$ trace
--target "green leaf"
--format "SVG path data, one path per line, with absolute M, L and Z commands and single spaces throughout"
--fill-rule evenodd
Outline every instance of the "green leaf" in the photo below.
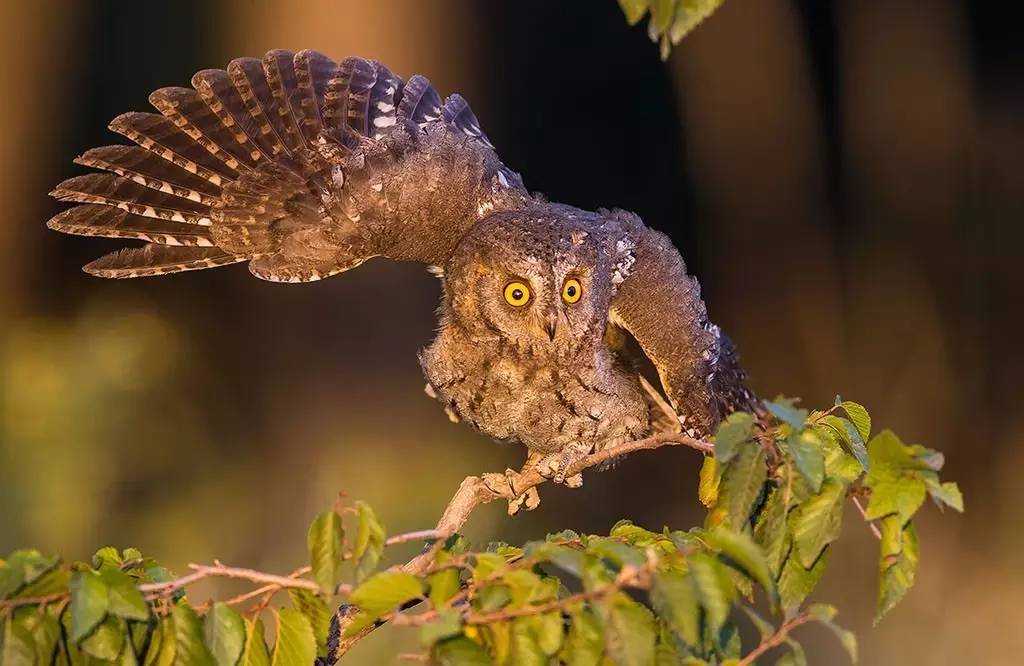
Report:
M 798 546 L 794 544 L 783 566 L 778 583 L 779 592 L 783 609 L 788 612 L 797 609 L 816 586 L 824 572 L 829 557 L 829 548 L 825 549 L 815 561 L 812 568 L 805 568 L 801 562 Z
M 563 661 L 569 666 L 599 666 L 603 652 L 604 638 L 600 624 L 594 614 L 587 610 L 582 610 L 572 616 L 572 621 L 563 654 Z
M 774 577 L 770 569 L 764 553 L 755 541 L 749 535 L 719 528 L 707 532 L 702 535 L 703 540 L 737 566 L 752 580 L 758 583 L 774 601 L 776 593 Z
M 706 456 L 701 467 L 699 478 L 699 499 L 702 504 L 709 509 L 714 507 L 717 502 L 720 479 L 718 460 L 712 456 Z
M 335 511 L 329 510 L 321 513 L 316 517 L 310 526 L 307 537 L 307 545 L 310 562 L 314 578 L 320 586 L 323 593 L 329 596 L 334 594 L 337 582 L 338 569 L 341 562 L 341 557 L 343 534 L 341 519 Z
M 750 441 L 753 437 L 754 416 L 746 412 L 734 412 L 721 423 L 714 438 L 714 457 L 723 465 L 731 460 L 745 443 Z
M 783 398 L 779 397 L 774 401 L 764 401 L 765 408 L 779 420 L 790 425 L 793 429 L 798 430 L 802 428 L 808 416 L 808 410 L 796 407 L 794 399 Z
M 440 666 L 492 666 L 493 662 L 483 647 L 464 636 L 459 636 L 454 638 L 435 643 L 431 651 L 431 663 Z
M 785 442 L 786 448 L 790 453 L 797 469 L 807 482 L 814 493 L 818 492 L 824 478 L 825 466 L 824 468 L 823 444 L 817 433 L 812 430 L 805 430 L 791 434 Z
M 865 407 L 853 401 L 844 401 L 840 404 L 860 435 L 862 441 L 866 441 L 870 438 L 871 428 L 871 418 Z
M 690 573 L 701 604 L 705 610 L 706 620 L 712 633 L 717 635 L 728 617 L 730 606 L 735 594 L 735 588 L 724 565 L 708 554 L 698 552 L 688 556 L 687 561 Z
M 561 614 L 558 610 L 529 617 L 526 620 L 535 636 L 539 647 L 545 656 L 552 656 L 558 653 L 565 636 L 565 628 Z
M 246 636 L 244 649 L 239 664 L 243 666 L 270 666 L 270 654 L 265 641 L 263 624 L 261 620 L 252 621 L 244 618 Z
M 89 571 L 77 571 L 72 576 L 70 584 L 71 599 L 70 604 L 71 628 L 71 641 L 78 642 L 91 633 L 103 620 L 107 613 L 109 600 L 109 591 L 107 587 L 98 575 Z
M 698 646 L 700 639 L 700 605 L 693 582 L 688 575 L 675 571 L 657 570 L 652 573 L 650 593 L 652 604 L 660 617 L 690 646 Z
M 33 549 L 23 549 L 12 552 L 5 562 L 0 560 L 0 599 L 12 598 L 22 588 L 38 581 L 44 576 L 56 569 L 60 561 L 58 557 L 46 557 L 37 550 Z
M 425 624 L 420 628 L 419 637 L 422 645 L 427 648 L 440 640 L 447 639 L 462 633 L 462 623 L 461 616 L 458 610 L 451 608 L 444 608 L 439 611 L 437 619 Z
M 856 637 L 853 633 L 839 626 L 833 622 L 834 618 L 837 614 L 837 610 L 832 606 L 824 604 L 814 604 L 809 607 L 807 612 L 818 622 L 829 628 L 839 639 L 842 645 L 846 651 L 852 663 L 856 665 L 858 658 L 858 649 Z
M 9 616 L 6 622 L 8 627 L 17 627 L 27 632 L 35 652 L 35 663 L 42 665 L 53 662 L 54 653 L 61 635 L 61 627 L 55 615 L 55 608 L 44 611 L 34 605 L 17 609 Z M 15 642 L 10 647 L 20 655 L 22 648 L 17 644 L 22 642 L 25 637 L 16 629 L 10 628 L 16 635 L 10 639 Z M 19 663 L 13 655 L 7 654 L 6 648 L 0 648 L 0 664 L 7 664 L 9 659 L 14 663 Z M 0 645 L 4 645 L 4 639 L 0 635 Z M 34 663 L 30 661 L 25 663 Z
M 665 623 L 660 623 L 656 647 L 655 662 L 655 666 L 678 666 L 682 660 L 679 643 L 675 635 L 669 627 Z
M 109 616 L 95 628 L 93 632 L 81 642 L 80 648 L 84 653 L 101 660 L 113 661 L 120 655 L 126 639 L 127 627 L 125 622 L 118 618 Z
M 638 548 L 610 538 L 596 537 L 588 541 L 587 552 L 609 560 L 619 566 L 630 565 L 636 567 L 641 567 L 647 562 L 644 552 Z
M 924 472 L 932 473 L 922 462 L 915 458 L 913 448 L 903 444 L 892 430 L 883 430 L 868 443 L 867 452 L 870 466 L 864 479 L 864 485 L 871 489 L 871 496 L 867 503 L 866 515 L 871 519 L 880 518 L 894 513 L 899 516 L 900 524 L 906 523 L 925 501 L 928 491 L 922 477 Z
M 932 498 L 938 503 L 946 505 L 961 513 L 964 511 L 963 498 L 958 486 L 955 482 L 944 482 L 940 484 L 937 480 L 929 477 L 926 480 L 927 489 Z
M 443 569 L 430 575 L 427 579 L 429 587 L 429 599 L 436 608 L 441 606 L 459 592 L 461 585 L 460 570 L 457 568 L 451 568 Z
M 206 615 L 204 619 L 204 634 L 205 642 L 217 666 L 234 666 L 241 658 L 246 638 L 246 627 L 242 616 L 227 604 L 217 602 Z
M 853 423 L 847 419 L 831 415 L 827 415 L 821 419 L 821 423 L 818 427 L 833 432 L 846 446 L 854 456 L 863 469 L 867 469 L 869 465 L 869 460 L 865 441 Z
M 766 502 L 759 515 L 753 531 L 754 540 L 760 545 L 773 577 L 777 577 L 780 571 L 786 551 L 788 533 L 787 528 L 787 508 L 782 497 L 783 493 L 781 489 L 776 488 L 771 491 Z
M 796 641 L 791 637 L 785 638 L 785 644 L 790 648 L 790 652 L 786 654 L 776 662 L 776 666 L 807 666 L 807 659 L 803 648 L 800 643 Z
M 541 649 L 534 634 L 525 618 L 520 618 L 513 621 L 511 627 L 511 642 L 509 663 L 525 666 L 546 666 L 550 661 Z
M 698 25 L 715 11 L 725 0 L 684 0 L 678 4 L 675 18 L 669 33 L 672 43 L 676 44 Z
M 176 645 L 174 635 L 174 620 L 172 616 L 164 616 L 158 623 L 152 632 L 145 656 L 144 662 L 145 666 L 172 666 L 175 661 Z
M 650 32 L 655 35 L 660 35 L 666 32 L 670 26 L 673 18 L 674 5 L 676 4 L 675 0 L 650 0 L 651 21 Z
M 374 619 L 395 609 L 410 600 L 420 597 L 423 592 L 422 582 L 414 575 L 398 571 L 384 571 L 373 575 L 356 588 L 350 595 L 349 600 Z
M 172 616 L 174 620 L 175 666 L 212 666 L 213 658 L 207 649 L 204 640 L 202 622 L 193 609 L 184 605 L 175 605 L 172 611 Z
M 37 661 L 38 657 L 34 638 L 30 630 L 21 623 L 8 621 L 3 624 L 2 643 L 0 647 L 0 664 L 7 666 L 33 666 Z
M 326 646 L 332 614 L 324 601 L 309 590 L 293 588 L 288 590 L 294 607 L 305 615 L 313 629 L 316 640 L 318 653 L 321 656 L 326 656 Z
M 764 451 L 760 445 L 752 443 L 742 447 L 733 460 L 725 466 L 719 488 L 719 505 L 726 507 L 728 525 L 739 532 L 748 523 L 753 506 L 761 492 L 767 475 Z
M 774 626 L 764 619 L 751 608 L 748 606 L 740 606 L 757 630 L 759 634 L 761 641 L 765 641 L 773 635 L 776 631 Z
M 309 666 L 313 663 L 317 653 L 314 634 L 308 619 L 300 611 L 293 609 L 283 609 L 277 615 L 277 636 L 271 660 L 272 666 Z
M 386 533 L 384 527 L 377 518 L 372 508 L 365 503 L 360 501 L 355 504 L 358 514 L 358 525 L 356 538 L 353 551 L 353 556 L 356 562 L 356 581 L 361 582 L 376 568 L 383 551 Z
M 109 591 L 108 596 L 108 613 L 127 620 L 144 621 L 148 620 L 150 614 L 149 607 L 142 594 L 138 589 L 134 579 L 117 569 L 104 568 L 99 575 Z
M 801 564 L 806 568 L 811 568 L 825 547 L 840 535 L 843 510 L 843 502 L 845 498 L 845 485 L 830 477 L 823 482 L 820 492 L 797 507 L 790 515 L 791 532 L 798 549 Z
M 646 666 L 653 662 L 656 636 L 656 630 L 652 615 L 648 609 L 623 594 L 618 594 L 610 599 L 607 616 L 604 621 L 605 643 L 606 652 L 616 666 Z
M 619 5 L 623 12 L 629 25 L 636 25 L 643 17 L 646 13 L 650 4 L 650 0 L 618 0 Z
M 901 524 L 896 516 L 889 516 L 880 521 L 882 537 L 881 545 L 879 593 L 875 621 L 875 625 L 893 608 L 898 604 L 913 585 L 919 558 L 919 543 L 912 523 Z

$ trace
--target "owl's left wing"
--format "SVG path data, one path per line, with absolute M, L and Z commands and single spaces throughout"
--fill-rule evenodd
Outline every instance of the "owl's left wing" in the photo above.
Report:
M 616 249 L 623 256 L 620 261 L 622 281 L 610 306 L 610 320 L 630 333 L 656 368 L 663 388 L 679 418 L 684 431 L 702 437 L 713 433 L 721 419 L 733 410 L 753 408 L 757 399 L 744 384 L 745 374 L 740 365 L 731 342 L 715 324 L 709 323 L 698 280 L 687 273 L 684 261 L 667 236 L 644 226 L 637 216 L 617 211 L 612 213 L 623 232 Z

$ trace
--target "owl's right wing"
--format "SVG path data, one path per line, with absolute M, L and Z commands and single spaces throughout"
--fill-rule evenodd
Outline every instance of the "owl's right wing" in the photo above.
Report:
M 60 200 L 80 204 L 50 219 L 49 227 L 70 234 L 144 240 L 146 244 L 110 254 L 87 265 L 85 271 L 102 277 L 123 278 L 165 274 L 248 261 L 251 273 L 265 280 L 292 282 L 314 281 L 347 270 L 376 255 L 441 265 L 468 228 L 491 211 L 519 207 L 528 199 L 519 176 L 502 165 L 467 102 L 457 94 L 443 100 L 425 77 L 417 75 L 405 82 L 379 63 L 355 57 L 337 62 L 310 50 L 294 53 L 277 50 L 260 59 L 234 59 L 225 70 L 203 70 L 192 78 L 192 88 L 162 88 L 149 97 L 159 113 L 126 113 L 112 120 L 110 128 L 138 145 L 96 147 L 77 158 L 77 163 L 104 171 L 70 178 L 50 193 Z

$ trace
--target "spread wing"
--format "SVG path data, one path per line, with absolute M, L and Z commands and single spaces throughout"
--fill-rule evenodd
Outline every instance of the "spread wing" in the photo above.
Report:
M 352 57 L 338 63 L 314 51 L 289 52 L 277 50 L 260 59 L 243 58 L 232 61 L 225 70 L 204 70 L 193 76 L 191 88 L 173 87 L 154 91 L 149 100 L 159 113 L 126 113 L 112 120 L 110 128 L 136 144 L 95 148 L 78 157 L 77 163 L 102 171 L 67 179 L 50 193 L 58 199 L 80 204 L 51 218 L 49 227 L 70 234 L 143 240 L 144 245 L 115 252 L 86 265 L 85 271 L 102 277 L 123 278 L 165 274 L 247 261 L 253 274 L 267 280 L 293 282 L 317 280 L 349 269 L 376 255 L 441 265 L 468 227 L 492 210 L 518 207 L 527 197 L 519 176 L 502 165 L 467 102 L 457 94 L 443 100 L 427 79 L 417 75 L 405 82 L 378 62 Z
M 702 437 L 713 433 L 722 417 L 738 409 L 754 409 L 757 399 L 744 384 L 745 375 L 730 341 L 708 318 L 697 280 L 688 274 L 682 258 L 667 236 L 644 226 L 637 216 L 617 211 L 613 213 L 626 231 L 618 249 L 628 258 L 621 264 L 624 277 L 611 304 L 610 321 L 629 332 L 655 367 L 663 388 L 681 422 L 684 431 Z

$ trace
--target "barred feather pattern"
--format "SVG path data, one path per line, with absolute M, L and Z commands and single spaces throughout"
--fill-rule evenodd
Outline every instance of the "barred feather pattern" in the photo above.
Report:
M 85 271 L 102 277 L 123 278 L 167 274 L 248 261 L 255 276 L 272 281 L 305 282 L 341 273 L 376 255 L 440 263 L 469 225 L 496 208 L 520 206 L 528 197 L 517 174 L 502 165 L 465 100 L 456 94 L 444 101 L 426 78 L 416 74 L 407 83 L 376 61 L 349 57 L 338 63 L 319 52 L 273 50 L 260 59 L 239 57 L 222 70 L 205 69 L 192 76 L 192 88 L 166 87 L 154 91 L 148 99 L 158 113 L 129 112 L 115 118 L 109 128 L 136 144 L 93 147 L 74 161 L 100 171 L 67 179 L 50 192 L 55 198 L 78 205 L 51 218 L 48 227 L 67 234 L 142 240 L 147 245 L 115 252 L 87 265 Z

